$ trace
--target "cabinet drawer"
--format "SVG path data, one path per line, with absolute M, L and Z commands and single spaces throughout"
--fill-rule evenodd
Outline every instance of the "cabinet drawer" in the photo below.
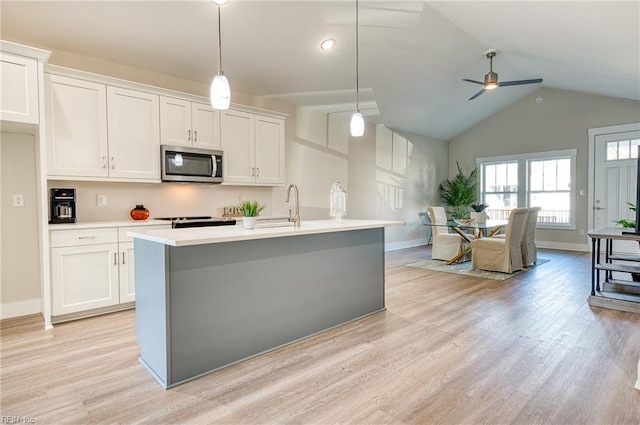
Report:
M 159 225 L 133 226 L 129 227 L 122 227 L 118 228 L 118 240 L 120 243 L 127 242 L 133 242 L 133 238 L 127 235 L 128 232 L 135 232 L 144 233 L 148 231 L 155 230 L 168 229 L 172 228 L 170 224 L 161 224 Z
M 118 233 L 116 228 L 95 228 L 93 229 L 63 230 L 51 231 L 51 247 L 79 246 L 112 243 L 118 243 Z

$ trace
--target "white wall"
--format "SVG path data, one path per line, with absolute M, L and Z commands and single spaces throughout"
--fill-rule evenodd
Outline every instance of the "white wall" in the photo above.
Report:
M 468 171 L 474 168 L 476 157 L 485 157 L 550 151 L 577 148 L 576 169 L 576 190 L 584 189 L 586 194 L 588 187 L 588 128 L 600 127 L 640 121 L 640 102 L 634 101 L 546 88 L 541 88 L 450 141 L 449 146 L 449 163 L 450 177 L 456 171 L 455 164 L 458 160 L 463 169 Z M 587 236 L 579 236 L 579 229 L 587 229 L 588 204 L 586 196 L 576 196 L 576 230 L 553 230 L 539 229 L 535 237 L 544 246 L 574 248 L 587 247 Z M 542 102 L 536 102 L 537 97 L 542 97 Z
M 40 312 L 41 307 L 40 303 L 41 291 L 39 268 L 36 184 L 35 139 L 33 135 L 16 134 L 3 132 L 0 136 L 1 221 L 1 247 L 0 318 L 5 318 Z M 25 207 L 13 207 L 12 194 L 23 194 Z

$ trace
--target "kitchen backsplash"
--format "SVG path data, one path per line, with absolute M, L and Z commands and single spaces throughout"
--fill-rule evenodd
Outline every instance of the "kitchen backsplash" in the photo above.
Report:
M 150 184 L 136 183 L 90 182 L 77 181 L 48 181 L 49 193 L 51 188 L 75 188 L 77 200 L 76 205 L 78 222 L 130 220 L 129 211 L 137 205 L 142 204 L 150 211 L 150 218 L 166 216 L 199 215 L 222 216 L 226 207 L 232 207 L 238 204 L 242 198 L 268 204 L 262 215 L 281 214 L 284 210 L 282 205 L 273 205 L 273 187 L 248 187 L 175 183 Z M 98 206 L 98 195 L 106 195 L 106 206 Z

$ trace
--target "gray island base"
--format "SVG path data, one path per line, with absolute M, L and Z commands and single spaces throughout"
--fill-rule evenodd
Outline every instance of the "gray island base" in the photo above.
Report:
M 176 246 L 132 235 L 135 239 L 136 316 L 137 341 L 141 349 L 140 360 L 165 390 L 225 367 L 375 313 L 385 309 L 384 280 L 384 227 L 372 228 L 308 234 L 303 232 L 257 239 L 195 244 Z M 203 231 L 196 229 L 183 229 L 191 232 Z

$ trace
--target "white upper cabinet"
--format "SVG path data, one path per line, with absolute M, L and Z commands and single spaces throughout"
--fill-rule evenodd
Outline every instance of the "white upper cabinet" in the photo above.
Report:
M 256 182 L 267 184 L 284 184 L 285 159 L 284 132 L 284 120 L 256 115 L 255 120 L 255 135 L 256 141 L 255 146 Z
M 284 119 L 269 117 L 236 110 L 222 111 L 221 120 L 221 138 L 224 155 L 223 162 L 224 184 L 262 185 L 284 185 L 285 156 Z
M 48 178 L 112 179 L 131 181 L 160 181 L 159 95 L 151 94 L 53 74 L 45 74 L 45 98 Z
M 161 144 L 190 147 L 214 150 L 220 150 L 220 113 L 208 105 L 170 97 L 160 96 Z
M 221 121 L 223 157 L 223 175 L 224 183 L 250 184 L 255 183 L 255 178 L 256 172 L 255 167 L 255 118 L 253 114 L 240 111 L 227 110 L 222 112 Z
M 6 53 L 0 53 L 0 104 L 0 120 L 30 124 L 39 124 L 38 101 L 38 79 L 37 60 L 17 55 Z
M 107 94 L 109 173 L 110 177 L 133 179 L 160 179 L 159 161 L 160 155 L 159 114 L 159 96 L 123 88 L 107 87 Z
M 108 166 L 106 92 L 106 85 L 55 75 L 45 74 L 45 103 L 48 176 L 108 177 Z

